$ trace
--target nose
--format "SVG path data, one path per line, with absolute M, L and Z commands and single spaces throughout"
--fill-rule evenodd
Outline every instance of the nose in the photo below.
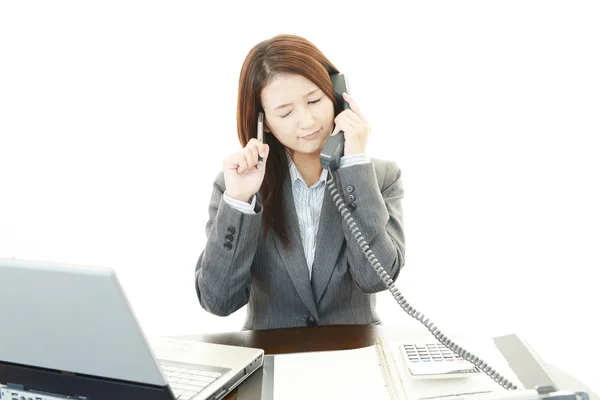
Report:
M 313 127 L 314 125 L 314 119 L 313 114 L 310 109 L 309 107 L 303 107 L 300 109 L 299 116 L 299 127 L 302 129 L 308 129 Z

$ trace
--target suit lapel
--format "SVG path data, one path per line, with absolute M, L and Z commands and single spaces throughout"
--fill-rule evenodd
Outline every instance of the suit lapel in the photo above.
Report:
M 311 285 L 315 301 L 318 304 L 325 290 L 328 285 L 345 238 L 342 230 L 342 218 L 340 213 L 337 209 L 329 192 L 329 187 L 326 185 L 316 242 L 316 250 L 312 273 Z
M 291 248 L 286 251 L 283 243 L 277 235 L 273 235 L 276 244 L 285 267 L 300 297 L 312 316 L 318 320 L 318 316 L 311 286 L 306 258 L 303 251 L 302 241 L 295 206 L 289 175 L 284 182 L 283 192 L 284 198 L 284 205 L 286 224 L 286 228 L 291 241 Z

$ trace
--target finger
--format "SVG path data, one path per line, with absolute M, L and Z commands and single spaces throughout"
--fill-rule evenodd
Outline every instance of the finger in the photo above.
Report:
M 354 98 L 349 95 L 348 93 L 344 92 L 342 95 L 345 101 L 350 105 L 350 109 L 356 113 L 359 117 L 359 118 L 365 122 L 366 122 L 366 119 L 363 114 Z
M 251 143 L 249 142 L 244 150 L 244 152 L 250 152 L 252 156 L 252 159 L 258 160 L 259 150 L 258 146 L 253 142 Z
M 240 175 L 241 174 L 246 170 L 248 169 L 248 166 L 246 158 L 243 153 L 243 152 L 239 153 L 238 152 L 237 165 L 238 163 L 237 171 Z
M 357 114 L 352 110 L 345 110 L 337 116 L 341 116 L 341 118 L 349 118 L 357 124 L 363 124 L 365 123 L 358 114 Z
M 261 167 L 259 167 L 259 171 L 262 171 L 264 176 L 264 174 L 266 170 L 266 168 L 269 152 L 269 147 L 270 146 L 266 145 L 264 151 L 263 159 L 263 163 Z
M 263 159 L 265 162 L 268 158 L 270 150 L 270 148 L 268 144 L 265 144 L 264 146 L 263 155 L 260 156 L 264 158 Z
M 251 144 L 257 147 L 259 153 L 263 158 L 264 156 L 263 152 L 264 154 L 266 144 L 254 138 L 253 138 L 248 142 L 247 146 Z
M 332 136 L 341 133 L 339 132 L 343 132 L 346 135 L 352 132 L 349 128 L 347 124 L 345 122 L 339 123 L 341 124 L 336 125 L 335 133 L 332 133 Z
M 223 169 L 237 169 L 238 165 L 238 164 L 235 158 L 234 159 L 234 155 L 232 155 L 227 157 L 223 160 L 223 161 L 222 165 Z
M 247 168 L 249 169 L 256 166 L 258 163 L 258 149 L 254 146 L 248 146 L 242 152 L 246 162 Z
M 224 159 L 223 164 L 223 168 L 228 169 L 237 169 L 240 164 L 241 150 L 230 155 Z
M 331 134 L 331 136 L 333 136 L 340 132 L 342 130 L 339 123 L 340 119 L 340 115 L 334 119 L 334 128 Z
M 355 132 L 353 131 L 357 131 L 361 128 L 362 122 L 358 122 L 352 119 L 349 115 L 345 114 L 339 114 L 338 119 L 337 125 L 341 130 Z

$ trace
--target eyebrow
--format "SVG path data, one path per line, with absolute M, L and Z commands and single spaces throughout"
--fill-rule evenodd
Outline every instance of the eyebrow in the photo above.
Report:
M 277 106 L 273 109 L 276 110 L 292 105 L 291 104 L 293 103 L 288 103 Z M 317 88 L 315 89 L 303 96 L 303 97 L 307 97 L 311 95 L 320 90 L 320 88 Z

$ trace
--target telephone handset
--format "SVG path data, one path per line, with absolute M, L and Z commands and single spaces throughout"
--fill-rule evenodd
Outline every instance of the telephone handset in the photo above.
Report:
M 343 155 L 345 141 L 344 132 L 340 131 L 338 134 L 329 137 L 320 153 L 320 163 L 323 168 L 332 171 L 338 169 L 340 164 L 340 160 Z M 341 105 L 343 110 L 350 109 L 349 105 L 343 98 L 341 94 L 345 92 L 349 94 L 349 86 L 347 78 L 344 74 L 339 73 L 330 76 L 337 101 Z
M 435 324 L 411 306 L 395 286 L 393 281 L 381 265 L 369 247 L 339 193 L 333 172 L 340 167 L 340 159 L 343 155 L 344 143 L 344 136 L 341 130 L 337 135 L 329 137 L 320 154 L 320 163 L 323 168 L 329 170 L 330 178 L 327 183 L 335 205 L 350 228 L 360 248 L 376 273 L 388 288 L 401 308 L 408 314 L 422 323 L 439 342 L 458 356 L 474 365 L 480 371 L 486 374 L 493 380 L 505 389 L 513 390 L 519 388 L 500 374 L 480 358 L 460 346 L 447 337 Z M 348 109 L 349 105 L 343 100 L 342 93 L 345 92 L 349 94 L 347 77 L 340 73 L 330 76 L 337 99 L 344 109 Z

